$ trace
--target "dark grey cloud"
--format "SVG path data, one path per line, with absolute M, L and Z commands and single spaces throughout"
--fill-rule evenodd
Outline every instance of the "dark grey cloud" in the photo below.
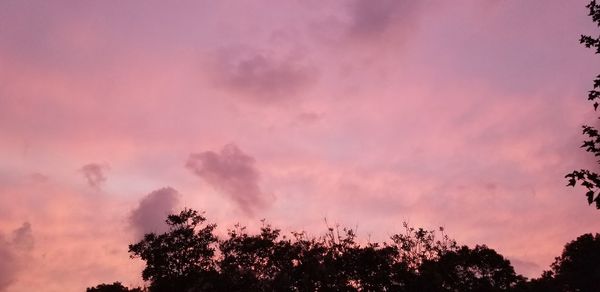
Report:
M 249 49 L 240 49 L 236 50 L 222 49 L 217 55 L 217 61 L 215 71 L 217 85 L 251 101 L 265 103 L 278 103 L 293 99 L 309 87 L 315 79 L 316 73 L 313 68 L 303 63 L 300 58 L 292 57 L 277 57 L 267 52 L 259 52 Z
M 264 206 L 265 201 L 265 197 L 259 186 L 260 174 L 255 165 L 255 159 L 241 151 L 235 144 L 227 144 L 218 152 L 208 151 L 191 154 L 186 163 L 186 167 L 210 185 L 228 196 L 244 211 L 249 214 L 258 208 Z
M 108 169 L 108 166 L 102 164 L 94 163 L 89 163 L 80 168 L 80 172 L 83 174 L 87 181 L 88 185 L 94 188 L 99 188 L 107 179 L 104 172 Z
M 142 237 L 144 234 L 153 232 L 156 233 L 162 233 L 168 230 L 168 227 L 165 221 L 168 215 L 173 213 L 178 203 L 180 195 L 176 190 L 170 187 L 166 187 L 153 191 L 141 199 L 139 204 L 131 213 L 129 217 L 129 222 L 137 237 Z

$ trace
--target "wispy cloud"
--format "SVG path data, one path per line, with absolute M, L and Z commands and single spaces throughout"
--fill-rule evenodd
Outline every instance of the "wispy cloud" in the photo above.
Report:
M 351 19 L 352 21 L 349 28 L 349 33 L 355 37 L 377 37 L 395 28 L 400 28 L 404 30 L 409 30 L 415 27 L 418 14 L 419 1 L 403 0 L 382 0 L 378 1 L 358 0 L 350 5 Z
M 283 56 L 274 52 L 247 48 L 226 48 L 218 51 L 215 55 L 214 78 L 218 86 L 247 101 L 271 104 L 278 104 L 293 99 L 306 90 L 316 79 L 316 69 L 306 64 L 302 58 L 297 56 Z

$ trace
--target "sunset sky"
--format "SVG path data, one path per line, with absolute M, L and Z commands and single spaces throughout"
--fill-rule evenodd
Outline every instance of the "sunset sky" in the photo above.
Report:
M 576 168 L 595 167 L 593 158 L 580 149 L 582 124 L 596 121 L 592 106 L 585 99 L 594 77 L 600 73 L 600 59 L 577 42 L 581 33 L 598 33 L 585 9 L 586 0 L 469 0 L 452 1 L 366 0 L 328 1 L 315 0 L 123 1 L 42 1 L 0 0 L 0 291 L 81 291 L 98 283 L 120 281 L 128 285 L 141 285 L 141 261 L 129 258 L 126 246 L 147 232 L 163 230 L 165 214 L 186 207 L 204 211 L 222 234 L 238 221 L 255 229 L 263 218 L 285 231 L 305 230 L 318 236 L 329 223 L 357 228 L 361 240 L 383 241 L 402 230 L 402 222 L 431 229 L 441 226 L 462 245 L 486 244 L 511 260 L 518 273 L 535 278 L 560 254 L 565 243 L 586 232 L 600 232 L 600 211 L 588 206 L 582 189 L 566 188 L 565 174 Z

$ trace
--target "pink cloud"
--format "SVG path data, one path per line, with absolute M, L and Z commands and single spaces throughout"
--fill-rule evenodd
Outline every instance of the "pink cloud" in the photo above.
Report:
M 396 1 L 390 0 L 377 1 L 357 0 L 350 6 L 352 21 L 348 31 L 352 37 L 365 38 L 376 38 L 395 28 L 395 32 L 402 31 L 412 31 L 416 25 L 416 21 L 420 13 L 419 9 L 420 3 L 408 0 L 400 0 Z
M 243 152 L 234 144 L 227 144 L 218 152 L 208 151 L 191 154 L 186 163 L 186 167 L 209 184 L 226 195 L 237 203 L 238 207 L 250 215 L 254 211 L 265 206 L 267 197 L 261 190 L 259 185 L 260 175 L 259 171 L 255 165 L 255 159 Z
M 313 84 L 317 77 L 315 69 L 308 65 L 298 56 L 280 56 L 276 52 L 261 51 L 245 48 L 229 48 L 220 50 L 215 56 L 214 77 L 217 85 L 242 98 L 250 101 L 269 104 L 278 104 L 293 99 L 305 91 Z
M 323 217 L 351 226 L 359 225 L 361 233 L 383 240 L 405 220 L 425 227 L 446 226 L 450 235 L 465 243 L 486 243 L 512 259 L 528 275 L 535 276 L 559 254 L 564 243 L 582 233 L 598 231 L 598 212 L 588 207 L 581 191 L 564 188 L 563 175 L 575 168 L 598 165 L 580 149 L 579 125 L 595 118 L 584 99 L 600 64 L 576 42 L 579 34 L 594 31 L 584 8 L 585 1 L 497 1 L 481 3 L 472 1 L 426 6 L 412 1 L 305 1 L 257 1 L 179 2 L 174 4 L 129 2 L 115 5 L 58 3 L 41 7 L 27 2 L 0 2 L 0 81 L 0 226 L 8 239 L 15 227 L 26 221 L 35 227 L 34 268 L 11 276 L 11 291 L 80 291 L 98 282 L 139 280 L 139 263 L 128 259 L 127 249 L 133 225 L 137 236 L 162 224 L 163 216 L 179 202 L 204 211 L 212 221 L 224 225 L 247 219 L 248 214 L 259 214 L 287 230 L 305 229 L 316 233 L 323 230 Z M 105 183 L 106 169 L 93 167 L 87 173 L 92 184 L 101 185 L 105 196 L 88 196 L 94 190 L 81 185 L 82 173 L 73 173 L 92 156 L 111 161 L 110 184 Z M 233 145 L 189 155 L 186 168 L 180 167 L 189 152 L 222 144 L 236 140 L 244 151 Z M 173 184 L 183 195 L 165 188 L 147 195 L 146 190 Z M 278 194 L 274 201 L 265 190 Z
M 3 241 L 0 244 L 0 291 L 7 291 L 6 289 L 15 279 L 18 269 L 18 264 L 8 243 L 4 242 L 4 239 L 0 239 Z
M 28 266 L 29 255 L 33 248 L 33 241 L 34 241 L 31 229 L 31 225 L 26 221 L 22 226 L 12 231 L 11 236 L 7 238 L 5 235 L 0 233 L 0 291 L 8 291 L 9 286 L 18 279 L 18 276 L 26 266 Z
M 90 163 L 81 167 L 80 171 L 87 181 L 89 186 L 95 188 L 100 188 L 101 186 L 107 179 L 104 172 L 108 167 L 104 165 L 96 163 Z
M 131 261 L 128 257 L 127 248 L 130 238 L 125 222 L 131 202 L 123 199 L 111 200 L 112 195 L 98 197 L 89 195 L 89 188 L 77 189 L 79 177 L 72 173 L 71 186 L 59 182 L 55 176 L 46 176 L 41 180 L 25 175 L 21 176 L 15 171 L 12 175 L 0 174 L 0 230 L 11 230 L 3 233 L 3 238 L 0 244 L 0 253 L 8 257 L 6 264 L 10 266 L 10 271 L 1 276 L 10 276 L 10 283 L 7 287 L 7 291 L 29 291 L 33 290 L 56 291 L 79 291 L 100 281 L 118 279 L 128 283 L 139 283 L 138 263 Z M 0 269 L 4 267 L 2 261 Z

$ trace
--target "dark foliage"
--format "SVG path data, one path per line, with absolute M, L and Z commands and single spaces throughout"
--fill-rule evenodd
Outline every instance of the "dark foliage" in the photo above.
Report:
M 291 233 L 291 237 L 281 236 L 281 231 L 264 223 L 258 234 L 249 234 L 244 227 L 237 226 L 229 231 L 226 239 L 220 240 L 213 234 L 216 225 L 205 223 L 206 219 L 194 210 L 187 209 L 176 215 L 168 216 L 169 231 L 162 234 L 147 234 L 140 242 L 130 245 L 131 256 L 147 262 L 141 276 L 149 283 L 148 291 L 414 291 L 447 285 L 449 280 L 438 281 L 440 273 L 433 273 L 439 268 L 444 268 L 444 274 L 453 271 L 460 280 L 455 287 L 465 287 L 481 274 L 486 277 L 479 286 L 497 289 L 489 291 L 504 291 L 518 279 L 509 263 L 488 247 L 477 247 L 473 251 L 465 247 L 459 249 L 456 243 L 443 233 L 443 229 L 436 231 L 414 228 L 404 224 L 405 230 L 402 234 L 393 235 L 390 242 L 358 244 L 353 229 L 329 228 L 323 237 L 309 237 L 303 233 Z M 104 284 L 87 290 L 92 291 L 130 291 L 119 283 L 108 285 Z M 458 273 L 463 269 L 468 269 L 472 274 Z
M 215 251 L 214 244 L 218 241 L 213 232 L 215 225 L 211 224 L 200 226 L 207 220 L 195 210 L 185 209 L 178 215 L 169 215 L 166 221 L 169 226 L 169 231 L 163 234 L 157 235 L 153 233 L 146 234 L 143 240 L 128 247 L 132 257 L 138 257 L 146 262 L 146 266 L 142 273 L 142 279 L 151 282 L 150 291 L 187 291 L 191 289 L 209 289 L 217 275 L 214 259 Z
M 587 189 L 586 194 L 587 200 L 590 205 L 595 204 L 596 208 L 600 209 L 600 177 L 597 172 L 586 169 L 580 169 L 572 172 L 566 175 L 569 186 L 574 186 L 578 183 Z M 583 125 L 583 133 L 587 138 L 581 147 L 596 157 L 600 157 L 600 136 L 598 131 L 594 126 Z M 594 110 L 598 109 L 600 97 L 600 75 L 597 75 L 593 83 L 593 87 L 588 94 L 588 98 L 593 104 Z M 596 54 L 600 54 L 600 35 L 595 36 L 582 35 L 580 41 L 583 44 L 588 48 L 594 48 Z M 600 5 L 594 0 L 593 0 L 586 6 L 589 10 L 589 14 L 592 18 L 592 21 L 600 27 Z
M 480 246 L 478 245 L 474 249 L 464 246 L 457 250 L 445 254 L 435 261 L 426 261 L 422 267 L 421 281 L 425 281 L 421 290 L 434 291 L 464 292 L 473 291 L 512 291 L 525 280 L 522 276 L 518 276 L 515 272 L 509 261 L 491 249 L 484 245 Z
M 115 282 L 112 284 L 101 284 L 95 287 L 89 288 L 86 289 L 87 292 L 141 292 L 144 291 L 140 288 L 136 288 L 130 289 L 124 286 L 119 282 Z
M 515 291 L 524 292 L 564 292 L 557 283 L 552 272 L 548 271 L 545 271 L 540 278 L 535 279 L 531 279 L 531 280 L 525 283 L 521 283 Z
M 561 256 L 556 258 L 556 260 L 552 265 L 552 275 L 557 285 L 564 291 L 600 291 L 600 234 L 584 234 L 566 245 Z
M 162 234 L 147 234 L 140 242 L 130 245 L 131 256 L 146 261 L 142 276 L 149 286 L 143 290 L 139 288 L 129 289 L 117 282 L 88 288 L 87 292 L 158 291 L 340 291 L 384 291 L 479 292 L 512 291 L 516 292 L 537 291 L 600 291 L 600 234 L 586 234 L 567 244 L 562 254 L 542 277 L 528 281 L 516 273 L 508 260 L 486 245 L 478 245 L 473 248 L 458 245 L 440 230 L 436 231 L 414 228 L 404 224 L 405 230 L 402 234 L 393 235 L 390 242 L 359 244 L 353 229 L 328 228 L 326 234 L 320 237 L 309 237 L 304 233 L 291 233 L 290 237 L 281 235 L 281 231 L 264 223 L 258 234 L 249 234 L 244 227 L 238 226 L 229 231 L 226 239 L 218 239 L 214 234 L 215 224 L 205 224 L 206 219 L 194 210 L 186 209 L 176 215 L 170 215 L 167 220 L 169 231 Z

